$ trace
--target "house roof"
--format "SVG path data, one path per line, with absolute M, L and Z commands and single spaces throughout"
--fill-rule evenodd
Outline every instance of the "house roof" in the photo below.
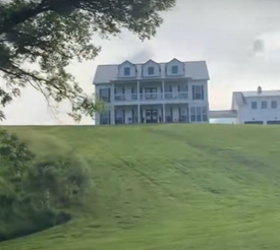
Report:
M 280 90 L 262 90 L 260 94 L 258 91 L 245 91 L 241 93 L 243 94 L 245 98 L 250 97 L 263 97 L 276 96 L 280 96 Z
M 232 97 L 232 109 L 235 109 L 235 106 L 241 106 L 247 104 L 247 98 L 255 97 L 259 98 L 260 97 L 280 97 L 280 90 L 261 90 L 261 92 L 258 92 L 257 90 L 255 91 L 249 91 L 237 92 L 233 92 Z
M 198 80 L 209 80 L 209 75 L 206 63 L 205 61 L 193 61 L 191 62 L 183 62 L 185 66 L 185 73 L 184 77 L 187 77 Z M 98 65 L 96 71 L 93 83 L 96 84 L 104 83 L 108 83 L 113 80 L 117 80 L 118 78 L 118 69 L 119 65 L 117 64 L 113 64 L 115 65 Z M 137 70 L 137 74 L 136 79 L 142 79 L 141 67 L 146 63 L 142 63 L 144 64 L 133 64 L 136 66 Z M 160 65 L 161 71 L 161 78 L 169 78 L 165 76 L 165 67 L 168 62 L 166 63 L 157 63 Z

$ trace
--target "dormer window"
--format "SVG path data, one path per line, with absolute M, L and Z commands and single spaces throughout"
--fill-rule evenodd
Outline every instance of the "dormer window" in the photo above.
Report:
M 130 67 L 125 67 L 124 70 L 124 74 L 125 76 L 129 76 L 130 74 Z
M 137 77 L 137 69 L 136 65 L 135 65 L 128 61 L 126 61 L 124 62 L 118 66 L 118 77 L 123 78 L 123 77 L 126 78 L 133 78 Z
M 172 74 L 178 74 L 178 66 L 176 65 L 177 66 L 172 66 L 171 70 L 172 72 Z
M 160 76 L 160 64 L 159 64 L 152 60 L 148 60 L 147 62 L 142 65 L 142 76 L 145 77 L 151 77 Z
M 166 76 L 169 76 L 174 77 L 174 76 L 178 77 L 179 76 L 183 76 L 185 73 L 185 64 L 182 62 L 176 59 L 173 59 L 165 65 Z
M 154 67 L 148 67 L 148 75 L 154 75 Z

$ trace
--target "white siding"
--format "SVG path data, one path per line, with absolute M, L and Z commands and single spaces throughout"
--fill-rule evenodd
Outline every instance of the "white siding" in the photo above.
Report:
M 184 68 L 185 64 L 177 60 L 172 60 L 172 61 L 166 64 L 166 75 L 169 76 L 180 76 L 185 74 L 185 66 Z M 172 72 L 172 68 L 173 66 L 177 66 L 178 68 L 178 72 L 177 74 L 173 74 Z
M 178 92 L 179 87 L 180 85 L 180 91 L 183 92 L 190 92 L 191 88 L 190 87 L 190 82 L 189 84 L 188 80 L 185 79 L 179 82 L 172 82 L 166 81 L 165 84 L 165 92 Z M 186 91 L 187 90 L 189 91 Z
M 135 65 L 127 61 L 123 63 L 119 66 L 119 70 L 118 75 L 120 77 L 130 78 L 133 78 L 137 76 L 136 67 Z M 125 75 L 124 72 L 125 68 L 128 68 L 126 67 L 130 68 L 130 75 Z
M 147 62 L 148 63 L 143 64 L 142 69 L 142 76 L 145 77 L 159 77 L 160 75 L 160 66 L 159 64 L 154 62 L 154 61 L 151 60 Z M 149 67 L 153 67 L 154 69 L 154 74 L 152 75 L 150 75 L 148 71 Z
M 246 98 L 247 102 L 247 104 L 238 108 L 238 116 L 237 123 L 239 123 L 244 124 L 245 122 L 262 121 L 263 121 L 266 125 L 267 121 L 271 121 L 280 120 L 280 97 L 276 97 L 268 96 L 270 97 L 263 96 L 261 97 L 248 97 Z M 277 108 L 272 110 L 271 105 L 271 101 L 274 101 L 273 100 L 277 101 Z M 261 102 L 266 100 L 267 104 L 267 108 L 262 110 L 261 106 Z M 252 109 L 251 104 L 254 101 L 258 102 L 257 103 L 257 109 Z
M 208 102 L 208 82 L 205 80 L 190 80 L 189 85 L 189 90 L 190 94 L 189 95 L 192 100 L 193 98 L 192 86 L 203 86 L 204 96 L 204 101 Z

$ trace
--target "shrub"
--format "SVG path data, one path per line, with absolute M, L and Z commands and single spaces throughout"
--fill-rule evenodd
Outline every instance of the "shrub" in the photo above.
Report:
M 38 196 L 37 202 L 40 202 L 46 206 L 52 206 L 56 208 L 69 206 L 72 203 L 77 203 L 86 193 L 91 183 L 89 172 L 86 162 L 76 154 L 70 152 L 66 155 L 54 154 L 50 154 L 39 157 L 36 159 L 32 167 L 28 176 L 28 180 L 25 190 L 29 190 L 30 194 L 32 190 L 36 190 L 35 195 L 40 195 L 40 199 Z
M 49 139 L 47 143 L 41 142 L 44 147 L 51 146 L 46 150 L 37 155 L 30 151 L 25 143 L 21 142 L 15 135 L 11 135 L 4 131 L 0 131 L 0 202 L 1 206 L 0 213 L 0 241 L 23 236 L 43 230 L 66 222 L 71 219 L 71 205 L 77 204 L 81 204 L 82 199 L 86 194 L 91 184 L 89 172 L 86 162 L 72 150 L 65 147 L 55 147 L 55 143 Z

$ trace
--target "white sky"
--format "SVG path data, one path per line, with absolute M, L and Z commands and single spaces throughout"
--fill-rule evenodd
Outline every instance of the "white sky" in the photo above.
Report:
M 268 48 L 264 55 L 258 58 L 251 56 L 249 48 L 257 37 L 261 36 L 263 40 L 275 39 L 271 34 L 280 34 L 280 1 L 271 0 L 178 0 L 177 6 L 174 10 L 164 14 L 164 23 L 158 31 L 156 37 L 141 44 L 137 37 L 126 31 L 118 38 L 114 38 L 110 41 L 105 41 L 98 38 L 93 39 L 93 44 L 102 45 L 102 51 L 96 60 L 79 64 L 73 64 L 70 69 L 85 90 L 89 93 L 93 92 L 92 81 L 97 64 L 120 63 L 127 59 L 136 62 L 144 62 L 149 59 L 157 61 L 169 61 L 175 57 L 183 61 L 196 60 L 206 60 L 211 78 L 209 85 L 211 109 L 226 109 L 230 108 L 232 90 L 254 90 L 260 85 L 265 89 L 280 89 L 280 51 L 278 56 L 270 57 Z M 58 124 L 73 124 L 72 119 L 66 115 L 69 106 L 65 104 L 61 106 L 57 115 L 58 121 L 48 112 L 44 98 L 30 87 L 22 91 L 22 96 L 4 109 L 7 119 L 2 123 L 15 125 L 26 124 L 39 124 L 43 125 Z M 81 124 L 94 124 L 90 117 L 82 119 Z

